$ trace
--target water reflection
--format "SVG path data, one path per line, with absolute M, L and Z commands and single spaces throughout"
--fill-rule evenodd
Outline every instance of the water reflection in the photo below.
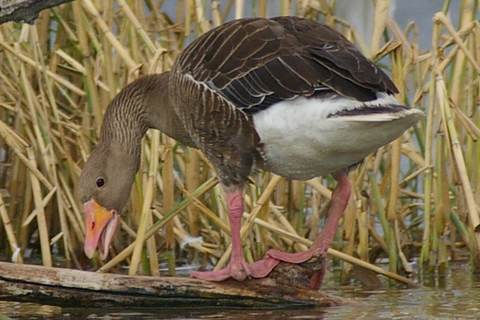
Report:
M 329 290 L 330 293 L 353 299 L 361 303 L 357 305 L 328 308 L 324 319 L 447 319 L 480 319 L 480 284 L 479 279 L 472 275 L 466 263 L 458 264 L 450 264 L 450 270 L 447 276 L 436 280 L 437 287 L 431 288 L 395 290 L 373 291 L 357 290 L 353 288 L 341 290 Z
M 42 305 L 37 304 L 33 303 L 23 303 L 8 301 L 0 301 L 0 319 L 3 319 L 2 315 L 15 319 L 18 318 L 26 319 L 33 318 L 31 319 L 56 317 L 62 315 L 62 309 L 56 306 Z

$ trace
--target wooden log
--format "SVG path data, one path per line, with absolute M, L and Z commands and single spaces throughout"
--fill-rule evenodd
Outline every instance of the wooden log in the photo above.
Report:
M 28 302 L 66 307 L 155 307 L 159 308 L 172 307 L 201 307 L 246 308 L 326 307 L 340 304 L 353 303 L 349 300 L 289 284 L 280 283 L 273 277 L 240 282 L 233 280 L 218 283 L 214 283 L 196 279 L 175 277 L 161 277 L 131 276 L 90 272 L 84 271 L 0 262 L 0 300 Z
M 14 21 L 19 22 L 23 20 L 29 24 L 33 24 L 35 19 L 37 19 L 40 11 L 59 5 L 64 3 L 74 1 L 72 0 L 44 0 L 40 1 L 36 0 L 0 0 L 0 24 L 10 21 Z

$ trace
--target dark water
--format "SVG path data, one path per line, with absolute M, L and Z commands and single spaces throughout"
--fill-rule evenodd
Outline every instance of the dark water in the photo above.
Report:
M 334 285 L 332 278 L 328 279 L 325 285 L 324 292 L 349 299 L 353 303 L 336 307 L 319 309 L 267 310 L 251 310 L 203 309 L 199 306 L 194 306 L 190 309 L 142 309 L 139 305 L 139 309 L 63 309 L 59 307 L 38 305 L 30 303 L 0 302 L 0 313 L 15 319 L 152 319 L 254 319 L 259 317 L 263 320 L 272 319 L 396 319 L 480 319 L 480 280 L 474 278 L 465 263 L 450 265 L 450 270 L 444 281 L 437 281 L 444 285 L 440 287 L 415 289 L 389 289 L 370 291 L 357 286 L 340 288 Z

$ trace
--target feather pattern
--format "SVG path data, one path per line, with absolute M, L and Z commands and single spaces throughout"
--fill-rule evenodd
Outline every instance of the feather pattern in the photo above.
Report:
M 398 93 L 396 87 L 384 72 L 361 54 L 348 40 L 329 27 L 314 21 L 291 17 L 280 17 L 267 20 L 258 18 L 237 20 L 226 24 L 220 29 L 211 31 L 193 43 L 177 61 L 176 67 L 191 76 L 196 81 L 204 84 L 221 95 L 237 107 L 247 112 L 257 112 L 279 101 L 292 99 L 300 95 L 311 96 L 315 91 L 328 90 L 362 101 L 368 101 L 376 98 L 376 92 Z

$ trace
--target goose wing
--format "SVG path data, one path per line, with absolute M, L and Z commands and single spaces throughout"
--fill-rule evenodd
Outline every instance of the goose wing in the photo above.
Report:
M 279 17 L 270 19 L 252 18 L 236 20 L 213 30 L 194 41 L 179 57 L 176 64 L 182 73 L 190 75 L 196 81 L 205 85 L 239 108 L 247 112 L 254 112 L 265 108 L 278 101 L 292 99 L 300 95 L 309 96 L 324 91 L 333 92 L 362 101 L 375 100 L 377 91 L 393 94 L 398 92 L 394 84 L 384 72 L 363 55 L 342 35 L 322 23 L 293 17 Z

